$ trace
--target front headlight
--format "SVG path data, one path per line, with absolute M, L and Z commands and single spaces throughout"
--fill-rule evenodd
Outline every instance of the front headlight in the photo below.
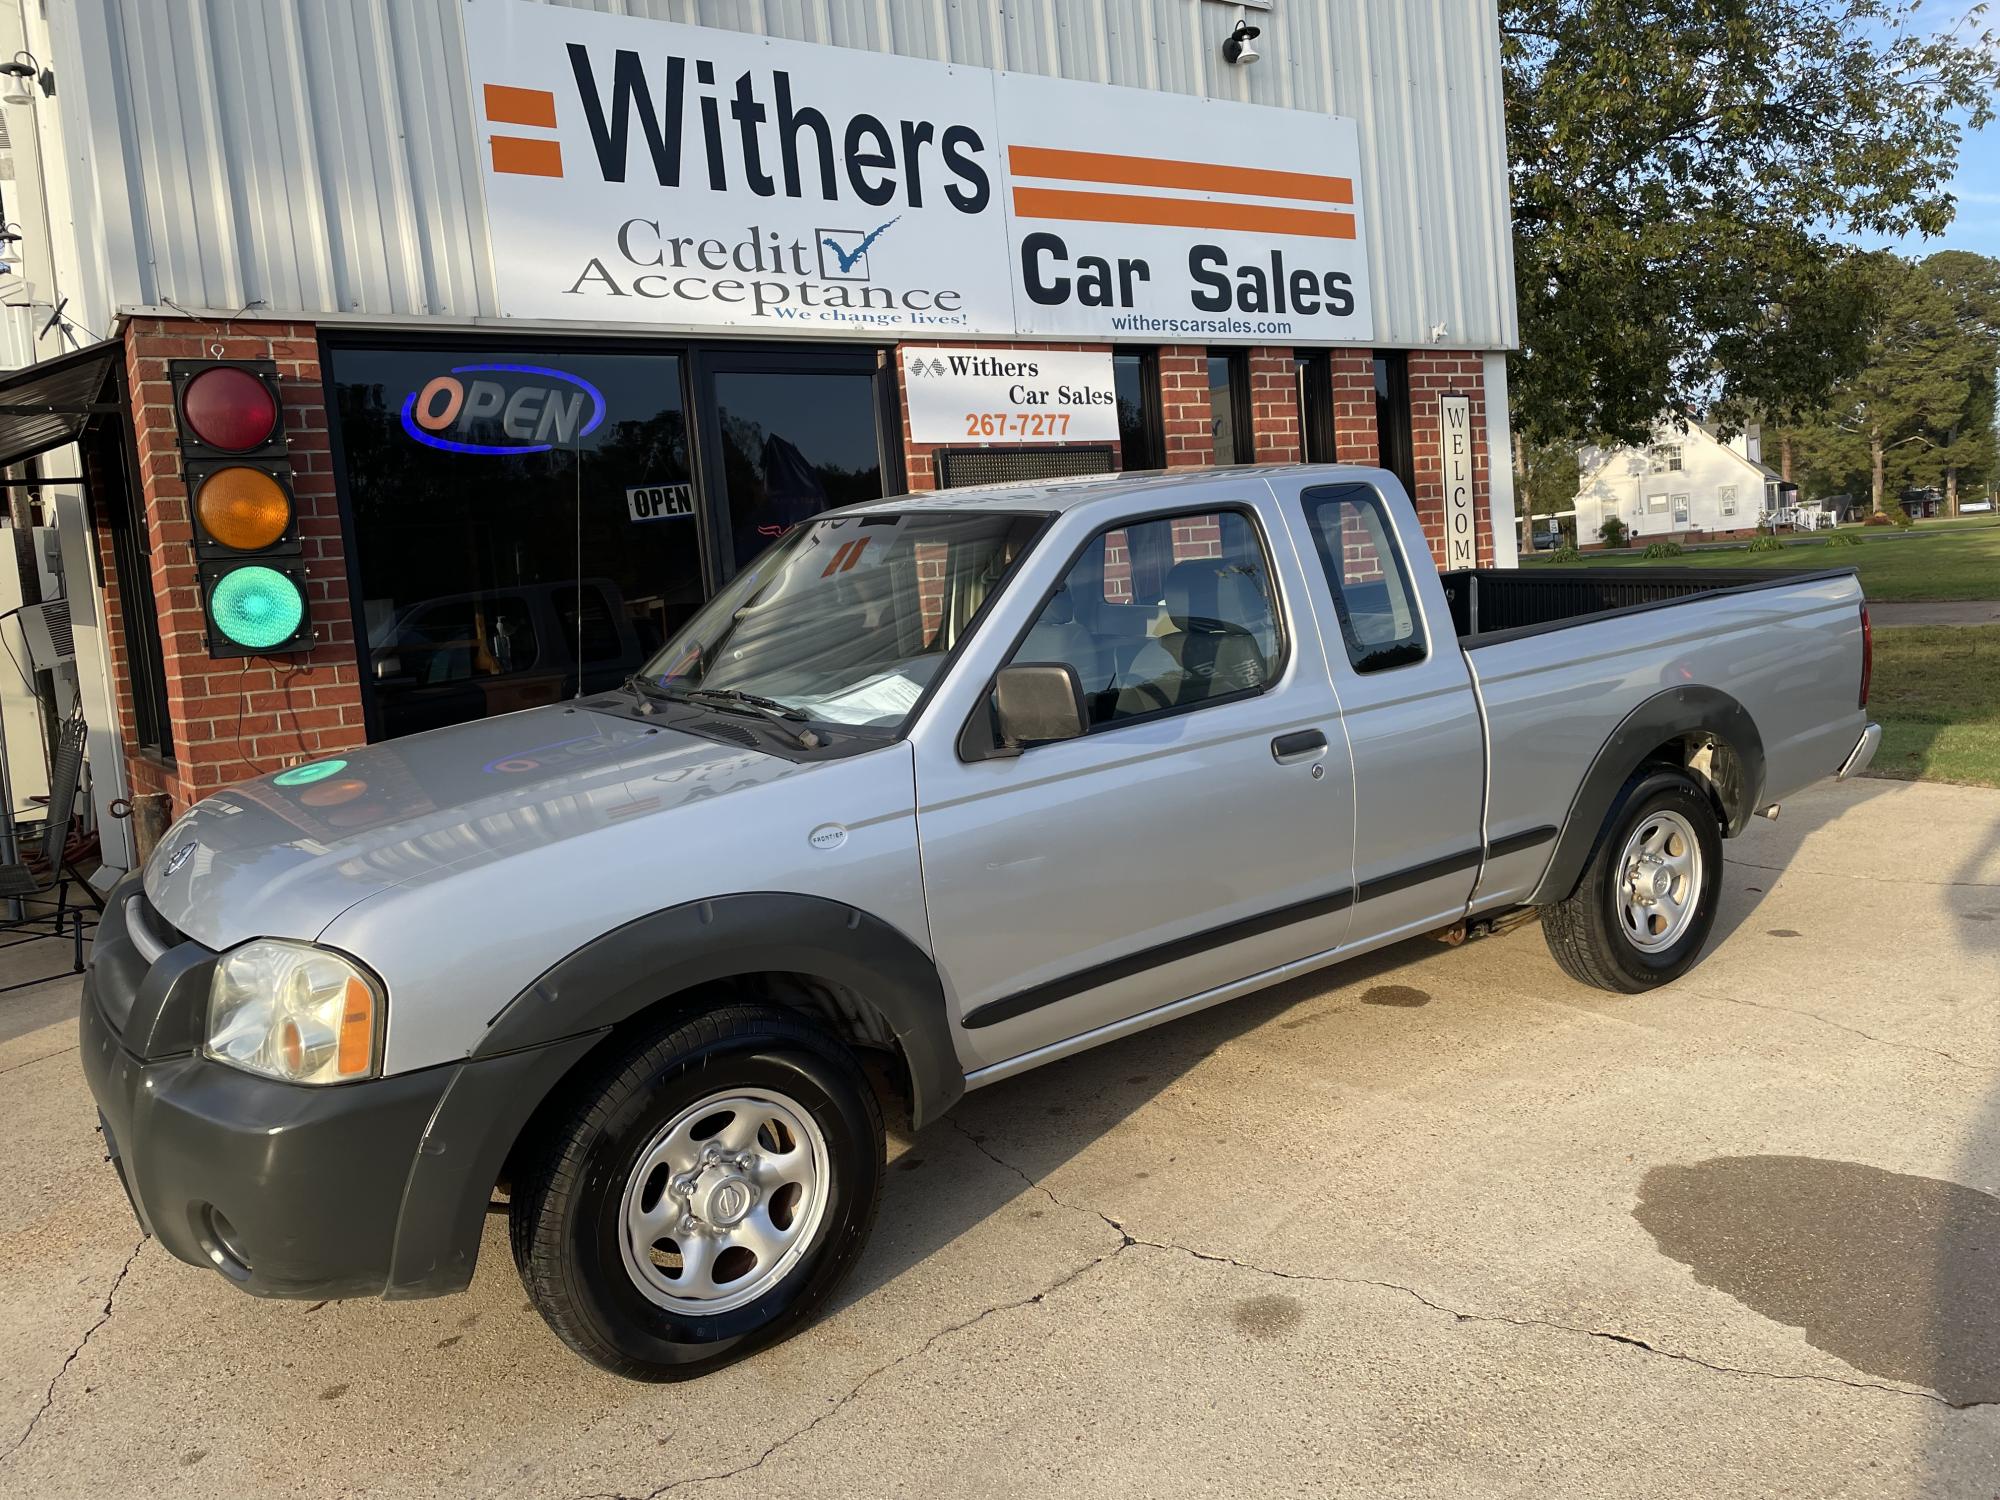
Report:
M 209 999 L 205 1053 L 213 1059 L 256 1073 L 294 1083 L 333 1084 L 371 1077 L 377 1072 L 383 1004 L 378 983 L 353 962 L 330 949 L 260 938 L 222 955 L 215 968 Z

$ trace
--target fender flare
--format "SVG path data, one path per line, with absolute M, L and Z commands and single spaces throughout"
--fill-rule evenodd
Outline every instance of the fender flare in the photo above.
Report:
M 430 1296 L 462 1289 L 471 1279 L 491 1191 L 520 1133 L 565 1076 L 619 1023 L 701 985 L 757 973 L 790 973 L 841 986 L 872 1007 L 902 1050 L 910 1078 L 913 1125 L 922 1126 L 944 1114 L 966 1090 L 942 983 L 933 959 L 897 929 L 861 910 L 827 899 L 789 893 L 744 893 L 693 902 L 648 914 L 607 932 L 560 960 L 502 1007 L 451 1082 L 429 1122 L 406 1181 L 387 1296 L 394 1298 Z
M 1642 701 L 1618 724 L 1600 748 L 1574 795 L 1543 877 L 1524 902 L 1539 906 L 1566 899 L 1574 890 L 1608 826 L 1633 793 L 1636 775 L 1664 744 L 1691 734 L 1708 735 L 1730 749 L 1738 772 L 1732 784 L 1719 788 L 1725 838 L 1740 834 L 1760 801 L 1765 778 L 1765 756 L 1761 737 L 1748 710 L 1734 697 L 1714 687 L 1691 685 L 1664 690 Z

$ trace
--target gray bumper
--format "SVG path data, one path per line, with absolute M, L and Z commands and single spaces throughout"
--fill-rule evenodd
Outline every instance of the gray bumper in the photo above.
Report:
M 85 981 L 79 1018 L 83 1070 L 99 1110 L 106 1146 L 141 1223 L 171 1254 L 192 1265 L 214 1269 L 252 1295 L 284 1297 L 427 1296 L 459 1290 L 471 1279 L 493 1184 L 531 1111 L 597 1038 L 585 1035 L 500 1056 L 346 1085 L 310 1088 L 260 1078 L 203 1058 L 198 1047 L 213 954 L 193 942 L 179 941 L 150 962 L 132 941 L 127 921 L 143 897 L 134 876 L 110 893 Z
M 1844 780 L 1867 769 L 1874 757 L 1880 744 L 1882 733 L 1881 725 L 1869 721 L 1855 746 L 1837 773 L 1837 779 Z

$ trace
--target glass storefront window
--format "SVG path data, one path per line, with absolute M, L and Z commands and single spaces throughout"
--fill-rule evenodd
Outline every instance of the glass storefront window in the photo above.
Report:
M 377 736 L 395 736 L 616 686 L 692 616 L 705 598 L 680 357 L 669 353 L 349 348 L 328 350 L 338 452 L 345 471 L 354 534 L 350 571 L 363 633 L 362 664 L 374 697 Z
M 1112 355 L 1121 445 L 1121 468 L 1127 471 L 1164 468 L 1165 462 L 1158 404 L 1154 394 L 1158 389 L 1157 356 L 1149 352 L 1119 352 Z
M 1254 448 L 1251 431 L 1247 357 L 1239 350 L 1211 350 L 1207 358 L 1207 364 L 1214 465 L 1221 466 L 1252 462 Z
M 720 358 L 712 376 L 735 567 L 744 566 L 790 528 L 820 511 L 882 497 L 883 485 L 877 430 L 874 374 L 818 370 L 729 369 Z

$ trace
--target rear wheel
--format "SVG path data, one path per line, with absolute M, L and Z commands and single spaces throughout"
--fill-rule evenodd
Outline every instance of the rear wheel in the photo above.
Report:
M 819 1310 L 855 1263 L 873 1222 L 885 1151 L 879 1108 L 861 1069 L 842 1042 L 798 1014 L 775 1007 L 736 1004 L 689 1018 L 622 1051 L 582 1083 L 517 1177 L 509 1224 L 516 1263 L 531 1299 L 558 1336 L 584 1357 L 616 1373 L 639 1379 L 674 1380 L 699 1375 L 795 1332 Z
M 1647 776 L 1624 802 L 1570 897 L 1543 909 L 1543 928 L 1550 950 L 1564 971 L 1580 982 L 1616 992 L 1639 993 L 1674 980 L 1694 965 L 1712 928 L 1719 896 L 1722 856 L 1720 823 L 1705 791 L 1684 773 L 1658 772 Z

